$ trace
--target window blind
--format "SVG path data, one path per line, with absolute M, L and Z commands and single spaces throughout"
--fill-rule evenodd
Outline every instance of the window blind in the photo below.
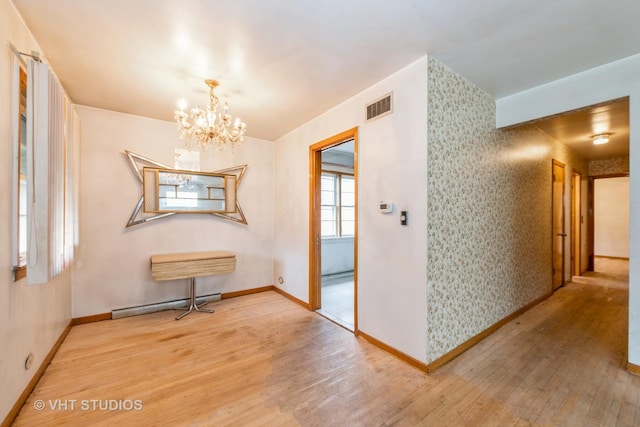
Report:
M 76 158 L 74 152 L 74 141 L 77 136 L 78 119 L 62 87 L 47 65 L 30 59 L 28 63 L 27 110 L 27 180 L 28 184 L 27 231 L 28 238 L 27 259 L 27 284 L 39 284 L 47 282 L 59 274 L 71 263 L 75 241 L 75 226 L 77 215 L 77 193 Z

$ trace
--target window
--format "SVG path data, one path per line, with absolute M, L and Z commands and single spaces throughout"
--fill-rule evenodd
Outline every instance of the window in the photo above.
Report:
M 355 233 L 355 182 L 353 176 L 344 175 L 340 175 L 340 223 L 340 236 L 353 236 Z
M 46 283 L 66 269 L 71 263 L 77 241 L 77 152 L 74 147 L 79 135 L 77 115 L 61 86 L 47 65 L 35 59 L 24 61 L 20 58 L 14 65 L 13 123 L 12 142 L 14 148 L 13 156 L 12 263 L 16 281 L 25 277 L 27 286 Z M 18 58 L 23 55 L 12 47 Z
M 355 231 L 355 187 L 354 176 L 336 172 L 323 172 L 321 178 L 321 233 L 322 237 L 330 237 L 353 236 Z

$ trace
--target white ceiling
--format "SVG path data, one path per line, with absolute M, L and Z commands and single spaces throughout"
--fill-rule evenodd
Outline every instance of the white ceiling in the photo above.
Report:
M 495 97 L 500 97 L 640 52 L 640 1 L 636 0 L 445 0 L 225 0 L 13 0 L 74 103 L 171 121 L 179 98 L 205 105 L 207 89 L 202 80 L 215 77 L 222 86 L 215 92 L 230 103 L 231 113 L 247 122 L 247 135 L 272 141 L 399 69 L 429 53 Z

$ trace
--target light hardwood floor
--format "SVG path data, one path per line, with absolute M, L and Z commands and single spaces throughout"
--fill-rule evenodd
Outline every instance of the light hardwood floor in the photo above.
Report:
M 173 311 L 77 326 L 73 328 L 17 418 L 15 426 L 90 425 L 164 425 L 367 426 L 390 425 L 467 426 L 640 426 L 640 378 L 625 372 L 627 290 L 622 286 L 610 286 L 596 281 L 589 283 L 573 283 L 557 291 L 552 297 L 517 318 L 432 375 L 425 374 L 314 313 L 308 311 L 276 293 L 268 292 L 215 302 L 216 314 L 194 313 L 177 322 Z M 92 400 L 141 401 L 141 410 L 91 410 Z M 67 401 L 67 410 L 51 409 L 51 403 Z M 46 409 L 39 411 L 34 406 L 41 399 Z M 76 409 L 68 409 L 74 399 Z

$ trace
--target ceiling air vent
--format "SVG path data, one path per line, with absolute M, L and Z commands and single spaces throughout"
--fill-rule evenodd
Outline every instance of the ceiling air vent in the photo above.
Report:
M 382 97 L 366 105 L 366 121 L 370 121 L 392 113 L 393 111 L 393 92 L 390 92 Z

